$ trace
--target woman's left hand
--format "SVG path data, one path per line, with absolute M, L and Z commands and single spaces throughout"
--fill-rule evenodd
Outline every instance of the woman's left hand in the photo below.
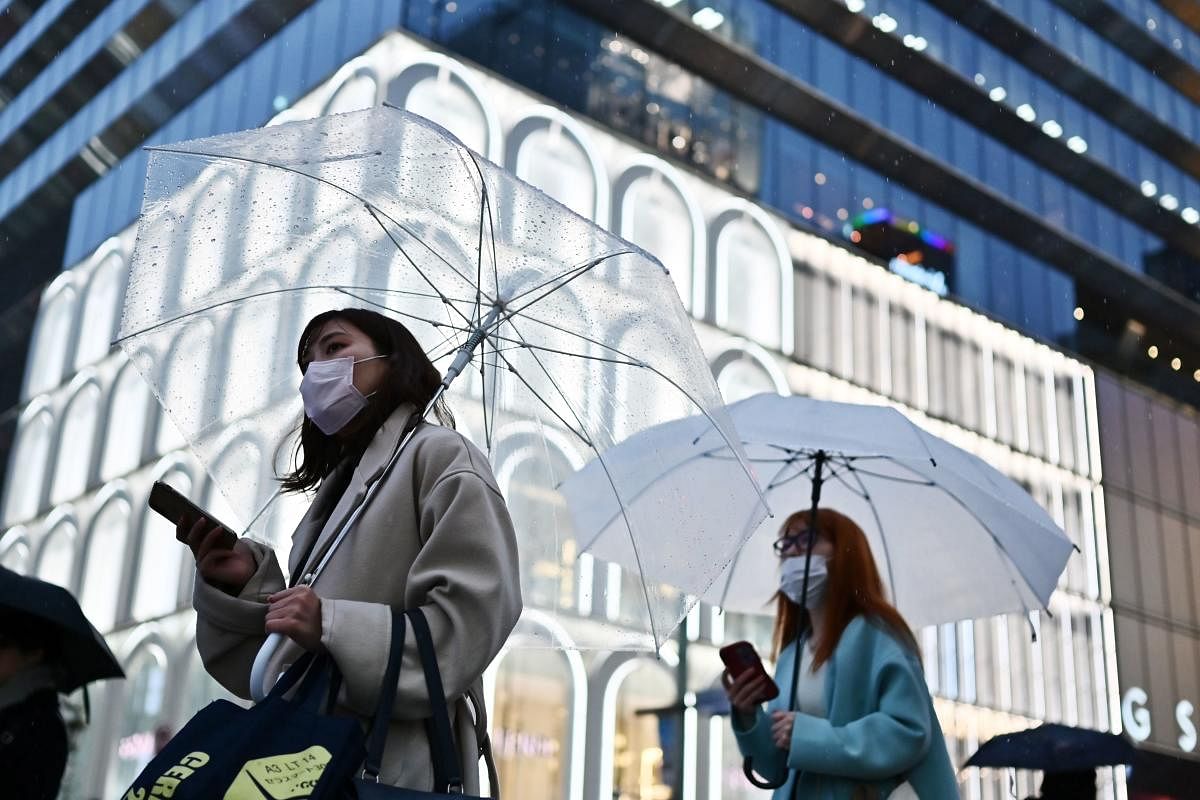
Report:
M 317 652 L 322 649 L 321 639 L 322 631 L 321 599 L 309 586 L 298 586 L 273 594 L 267 598 L 269 607 L 266 617 L 265 629 L 267 633 L 280 633 L 290 638 L 307 651 Z
M 792 734 L 796 712 L 774 711 L 772 715 L 771 731 L 773 739 L 778 748 L 786 751 L 790 750 Z

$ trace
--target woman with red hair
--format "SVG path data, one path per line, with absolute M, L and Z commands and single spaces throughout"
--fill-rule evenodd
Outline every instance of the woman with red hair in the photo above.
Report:
M 856 523 L 838 511 L 819 509 L 815 531 L 810 529 L 811 512 L 794 512 L 784 524 L 774 547 L 782 562 L 774 634 L 778 696 L 763 709 L 762 702 L 770 689 L 766 678 L 749 670 L 724 681 L 732 706 L 732 723 L 741 751 L 755 771 L 776 787 L 775 800 L 798 798 L 878 798 L 936 800 L 959 797 L 955 775 L 925 681 L 916 639 L 901 615 L 889 601 L 865 535 Z M 806 561 L 808 568 L 807 591 L 804 586 Z

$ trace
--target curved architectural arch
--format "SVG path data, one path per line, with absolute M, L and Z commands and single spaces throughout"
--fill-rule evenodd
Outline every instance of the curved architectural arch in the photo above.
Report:
M 23 397 L 27 398 L 56 387 L 61 383 L 68 365 L 74 363 L 74 356 L 78 315 L 76 307 L 79 293 L 78 278 L 73 272 L 64 272 L 50 284 L 43 294 L 29 359 L 26 366 Z
M 116 481 L 102 488 L 96 499 L 96 510 L 83 536 L 80 548 L 79 595 L 82 608 L 95 626 L 104 633 L 109 630 L 123 617 L 128 593 L 126 579 L 131 540 L 131 524 L 133 513 L 133 501 L 124 481 Z
M 709 263 L 712 274 L 713 321 L 720 327 L 750 336 L 767 346 L 777 348 L 786 354 L 791 354 L 793 347 L 793 267 L 786 243 L 776 223 L 758 206 L 742 200 L 735 200 L 718 213 L 710 227 Z M 736 286 L 758 285 L 759 281 L 730 281 L 732 267 L 726 237 L 740 221 L 758 230 L 764 238 L 764 256 L 770 259 L 771 263 L 762 265 L 763 275 L 778 274 L 777 293 L 765 292 L 766 297 L 778 297 L 778 318 L 763 320 L 757 315 L 752 314 L 753 298 L 740 298 L 743 309 L 735 309 L 745 319 L 737 319 L 738 313 L 731 313 L 731 291 Z
M 686 307 L 698 318 L 703 318 L 706 312 L 706 298 L 704 288 L 707 231 L 703 215 L 697 202 L 677 170 L 659 157 L 647 154 L 639 154 L 630 160 L 613 185 L 613 212 L 612 229 L 620 235 L 660 257 L 674 278 Z M 689 238 L 691 253 L 686 265 L 687 273 L 685 282 L 675 275 L 680 265 L 668 263 L 655 250 L 654 243 L 641 241 L 636 234 L 634 204 L 628 201 L 631 192 L 639 182 L 647 180 L 660 180 L 675 193 L 685 209 L 693 235 Z M 676 232 L 668 226 L 659 225 L 647 227 L 675 236 Z
M 132 584 L 129 601 L 132 618 L 139 619 L 157 617 L 176 610 L 183 601 L 181 594 L 181 577 L 190 558 L 190 552 L 180 546 L 174 537 L 171 523 L 152 510 L 144 503 L 135 503 L 137 524 L 135 555 L 131 562 Z M 169 455 L 158 462 L 151 472 L 155 481 L 162 481 L 174 487 L 186 496 L 194 496 L 195 470 L 192 464 L 178 455 Z
M 320 115 L 350 112 L 372 107 L 378 103 L 380 98 L 380 78 L 375 68 L 366 57 L 360 56 L 343 65 L 327 83 L 333 87 L 322 106 Z M 372 85 L 368 91 L 364 82 L 369 80 Z M 369 102 L 363 103 L 370 91 Z
M 520 177 L 528 181 L 586 218 L 603 223 L 609 219 L 610 207 L 610 196 L 601 156 L 590 143 L 590 137 L 582 125 L 559 109 L 549 105 L 538 105 L 526 111 L 510 129 L 505 146 L 505 165 Z M 567 195 L 568 187 L 564 185 L 543 185 L 538 176 L 530 173 L 530 164 L 523 148 L 531 136 L 544 130 L 554 143 L 564 136 L 578 149 L 594 184 L 584 207 L 580 207 L 583 195 Z M 543 176 L 559 175 L 566 177 L 564 169 L 554 169 Z
M 74 592 L 76 584 L 76 547 L 79 536 L 79 526 L 73 510 L 68 506 L 57 508 L 47 517 L 43 528 L 45 532 L 38 546 L 33 571 L 39 578 L 61 585 Z
M 76 368 L 84 367 L 104 357 L 110 350 L 110 343 L 115 339 L 120 318 L 121 305 L 128 277 L 127 261 L 128 253 L 120 237 L 114 236 L 105 241 L 94 254 L 86 290 L 83 295 L 83 306 L 79 327 L 79 333 L 74 362 Z
M 8 483 L 4 497 L 4 511 L 3 518 L 6 524 L 32 519 L 45 505 L 48 492 L 52 449 L 57 440 L 55 428 L 55 416 L 47 398 L 43 396 L 32 401 L 20 415 L 17 426 L 18 434 L 10 465 Z M 13 469 L 15 464 L 20 464 L 22 469 Z
M 156 428 L 155 446 L 156 452 L 166 452 L 184 446 L 188 435 L 196 434 L 200 424 L 196 410 L 205 406 L 223 387 L 210 367 L 214 327 L 209 319 L 197 319 L 185 325 L 162 358 L 162 363 L 156 367 L 164 373 L 159 382 L 163 394 L 169 399 L 190 390 L 196 394 L 197 401 L 190 404 L 175 403 L 173 407 L 175 418 L 170 420 L 166 413 L 155 415 Z
M 147 455 L 147 447 L 159 406 L 133 362 L 126 362 L 117 372 L 102 413 L 104 428 L 99 440 L 100 455 L 99 460 L 100 480 L 108 480 L 127 474 L 142 464 Z
M 17 572 L 24 574 L 29 571 L 30 561 L 32 552 L 27 531 L 24 526 L 14 526 L 0 535 L 0 565 Z
M 463 143 L 497 164 L 501 159 L 501 125 L 493 107 L 486 99 L 486 93 L 470 70 L 456 60 L 435 52 L 429 52 L 420 56 L 389 81 L 387 91 L 388 102 L 423 116 L 442 126 L 458 137 Z M 453 107 L 454 99 L 447 97 L 449 85 L 457 87 L 460 92 L 459 98 L 475 104 L 479 113 L 481 130 L 477 132 L 467 130 L 471 122 L 466 109 Z M 427 82 L 434 82 L 438 89 L 428 98 L 418 95 L 416 103 L 412 102 L 412 91 Z
M 711 362 L 713 372 L 716 377 L 719 389 L 727 402 L 732 402 L 762 391 L 771 391 L 784 395 L 792 394 L 785 375 L 770 353 L 760 346 L 748 340 L 740 340 L 716 356 Z M 742 382 L 742 386 L 727 385 L 730 379 L 722 379 L 732 371 L 738 370 L 741 365 L 746 365 L 760 373 L 765 380 L 761 386 L 746 381 L 743 376 L 733 376 L 733 380 Z
M 96 445 L 100 438 L 100 428 L 103 394 L 99 381 L 92 370 L 86 368 L 73 379 L 67 391 L 68 398 L 63 411 L 63 422 L 58 431 L 54 449 L 54 469 L 49 495 L 51 503 L 58 503 L 81 495 L 95 483 L 98 451 Z
M 522 612 L 517 628 L 523 625 L 536 628 L 545 634 L 545 639 L 553 643 L 553 650 L 565 659 L 570 677 L 570 704 L 567 750 L 567 799 L 572 800 L 582 800 L 585 763 L 585 746 L 587 738 L 588 679 L 585 665 L 574 640 L 566 629 L 550 615 L 537 609 L 525 608 Z M 515 647 L 510 639 L 484 675 L 485 702 L 488 709 L 496 709 L 496 680 L 500 665 Z
M 597 797 L 605 798 L 613 796 L 613 774 L 614 770 L 613 749 L 616 731 L 617 695 L 624 681 L 640 667 L 662 670 L 667 678 L 673 681 L 673 677 L 664 666 L 675 667 L 679 660 L 670 649 L 662 648 L 662 663 L 648 656 L 631 653 L 617 653 L 602 661 L 592 674 L 592 680 L 600 687 L 599 728 L 599 767 L 597 777 L 598 790 Z

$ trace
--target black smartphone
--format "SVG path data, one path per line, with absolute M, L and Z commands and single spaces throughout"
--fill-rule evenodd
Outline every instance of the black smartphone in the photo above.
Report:
M 225 525 L 197 506 L 168 484 L 157 480 L 153 485 L 148 501 L 149 507 L 164 517 L 174 525 L 183 520 L 191 524 L 200 519 L 204 519 L 221 528 L 223 532 L 218 545 L 231 550 L 239 537 L 233 529 Z
M 772 700 L 779 695 L 779 688 L 770 677 L 754 647 L 749 642 L 739 641 L 722 647 L 718 652 L 720 657 L 726 666 L 731 677 L 736 678 L 745 672 L 750 671 L 761 677 L 766 679 L 768 684 L 767 693 L 760 701 Z

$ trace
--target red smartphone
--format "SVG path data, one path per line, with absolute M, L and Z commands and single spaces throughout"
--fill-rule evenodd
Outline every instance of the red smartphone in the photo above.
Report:
M 768 684 L 768 690 L 762 701 L 774 699 L 779 695 L 779 688 L 767 673 L 759 656 L 752 645 L 746 641 L 738 641 L 722 647 L 719 651 L 719 656 L 726 666 L 730 676 L 736 679 L 746 672 L 751 670 L 767 680 Z
M 153 484 L 148 500 L 149 507 L 164 517 L 174 525 L 183 519 L 192 524 L 202 517 L 223 530 L 218 546 L 231 550 L 239 537 L 230 527 L 225 525 L 197 506 L 168 484 L 158 481 Z

